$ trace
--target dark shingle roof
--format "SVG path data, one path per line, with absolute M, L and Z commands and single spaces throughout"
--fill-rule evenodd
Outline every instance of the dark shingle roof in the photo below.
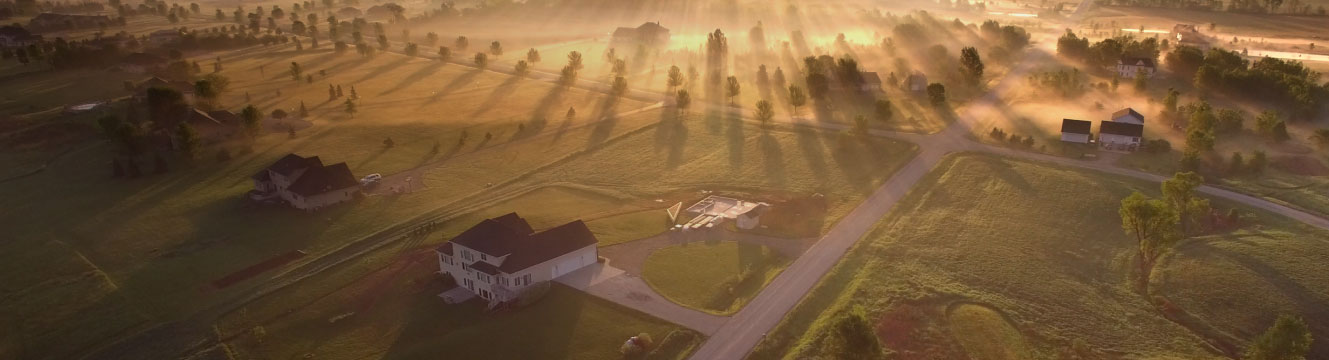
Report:
M 491 275 L 496 275 L 500 272 L 498 267 L 487 262 L 481 261 L 477 261 L 469 265 L 472 269 Z
M 514 212 L 493 219 L 486 219 L 452 239 L 451 242 L 486 254 L 492 257 L 508 256 L 498 268 L 502 272 L 512 274 L 571 252 L 599 242 L 583 221 L 578 220 L 534 234 L 528 223 Z M 451 254 L 452 248 L 441 246 L 436 250 Z M 482 262 L 475 262 L 472 267 L 479 269 Z
M 511 274 L 550 260 L 576 250 L 597 244 L 598 240 L 581 219 L 572 222 L 528 236 L 510 256 L 505 260 L 500 268 L 503 272 Z
M 347 188 L 358 187 L 359 183 L 352 174 L 345 162 L 326 166 L 317 166 L 309 167 L 287 190 L 296 194 L 307 197 Z
M 437 253 L 438 252 L 449 256 L 453 255 L 453 245 L 450 241 L 442 244 L 435 249 Z
M 1061 133 L 1091 134 L 1092 122 L 1083 120 L 1069 119 L 1064 119 L 1061 128 Z
M 486 219 L 450 240 L 455 243 L 495 257 L 507 255 L 511 253 L 514 246 L 520 239 L 531 234 L 530 227 L 525 220 L 513 213 L 508 214 L 494 219 Z
M 1144 116 L 1131 108 L 1126 108 L 1117 111 L 1112 114 L 1112 119 L 1116 119 L 1125 116 L 1129 115 L 1134 117 L 1138 119 L 1142 122 L 1144 121 Z
M 1143 132 L 1143 126 L 1139 124 L 1126 123 L 1109 121 L 1100 121 L 1100 134 L 1110 134 L 1135 137 L 1141 137 Z

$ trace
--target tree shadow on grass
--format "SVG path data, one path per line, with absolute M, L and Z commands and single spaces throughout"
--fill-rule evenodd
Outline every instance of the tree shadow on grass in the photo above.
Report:
M 416 83 L 431 76 L 444 66 L 444 63 L 440 62 L 429 62 L 426 66 L 422 67 L 415 72 L 403 78 L 393 87 L 379 93 L 379 95 L 385 95 L 393 93 Z
M 677 110 L 670 108 L 661 112 L 659 123 L 655 130 L 655 147 L 657 152 L 662 150 L 667 153 L 665 168 L 672 169 L 682 164 L 689 131 L 684 121 L 685 114 L 680 114 Z
M 491 92 L 481 103 L 468 117 L 475 118 L 484 114 L 496 106 L 501 101 L 516 92 L 516 86 L 526 77 L 518 75 L 512 75 L 507 79 L 496 87 Z
M 614 113 L 620 98 L 616 96 L 608 96 L 603 98 L 598 106 L 594 116 L 596 122 L 588 139 L 587 148 L 592 148 L 606 141 L 612 134 L 612 132 L 618 121 L 617 117 Z
M 400 57 L 393 61 L 387 64 L 381 65 L 375 68 L 351 83 L 356 84 L 376 78 L 390 72 L 398 69 L 403 64 L 411 60 L 411 58 L 405 57 Z
M 485 70 L 479 69 L 474 69 L 458 76 L 451 81 L 438 91 L 431 96 L 428 100 L 421 103 L 417 108 L 422 108 L 436 102 L 440 99 L 470 84 L 472 80 L 483 72 Z
M 762 153 L 762 157 L 766 176 L 766 180 L 770 181 L 781 187 L 787 183 L 787 175 L 784 160 L 784 156 L 780 141 L 771 135 L 769 131 L 764 129 L 758 139 Z
M 744 133 L 744 124 L 739 113 L 732 112 L 727 112 L 725 121 L 726 125 L 726 134 L 728 149 L 728 156 L 731 169 L 737 170 L 741 168 L 743 164 L 743 153 L 746 142 L 746 136 Z
M 798 141 L 800 149 L 812 172 L 819 180 L 824 180 L 827 178 L 826 173 L 828 169 L 825 157 L 825 147 L 822 141 L 822 135 L 819 130 L 809 127 L 799 127 L 796 131 Z

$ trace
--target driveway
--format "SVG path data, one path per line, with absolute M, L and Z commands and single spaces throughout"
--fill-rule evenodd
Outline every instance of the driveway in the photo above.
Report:
M 575 271 L 554 280 L 596 296 L 689 328 L 710 336 L 714 335 L 727 318 L 690 309 L 676 304 L 662 297 L 655 292 L 638 276 L 629 274 L 606 264 L 600 263 Z

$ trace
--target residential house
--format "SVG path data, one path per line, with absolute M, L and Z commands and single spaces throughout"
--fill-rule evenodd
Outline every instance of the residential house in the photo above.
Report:
M 1196 26 L 1191 24 L 1175 24 L 1172 30 L 1172 34 L 1176 41 L 1182 42 L 1188 39 L 1193 39 L 1203 37 Z
M 126 56 L 120 61 L 119 68 L 124 71 L 133 73 L 146 74 L 159 71 L 165 67 L 168 63 L 166 59 L 156 55 L 141 52 L 139 53 L 133 53 Z
M 1135 151 L 1140 146 L 1143 132 L 1143 125 L 1125 122 L 1105 121 L 1101 121 L 1099 129 L 1099 143 L 1101 147 L 1108 150 L 1121 151 Z
M 622 44 L 641 44 L 650 46 L 667 44 L 670 39 L 670 30 L 660 25 L 660 22 L 647 22 L 635 28 L 620 27 L 615 30 L 612 35 L 612 42 Z
M 1061 141 L 1066 142 L 1085 144 L 1089 143 L 1093 137 L 1091 132 L 1092 122 L 1083 120 L 1069 119 L 1063 119 L 1061 130 Z
M 904 90 L 919 93 L 925 92 L 928 85 L 929 84 L 926 75 L 921 72 L 915 71 L 907 76 L 903 84 Z
M 155 76 L 136 85 L 134 89 L 134 99 L 140 101 L 146 101 L 147 95 L 147 90 L 151 88 L 166 88 L 173 89 L 180 92 L 187 103 L 193 103 L 195 91 L 193 84 L 185 81 L 176 81 L 166 80 Z
M 188 111 L 183 120 L 194 128 L 203 142 L 208 143 L 217 143 L 230 139 L 239 134 L 241 127 L 241 120 L 239 116 L 229 111 L 224 110 L 210 111 L 205 111 L 195 108 Z
M 1156 72 L 1156 65 L 1154 59 L 1141 57 L 1123 57 L 1117 61 L 1116 70 L 1119 78 L 1126 79 L 1133 79 L 1142 72 L 1148 78 L 1152 78 Z
M 42 13 L 29 21 L 28 28 L 36 30 L 52 30 L 67 29 L 90 28 L 111 24 L 109 17 L 102 15 L 86 15 L 47 13 Z
M 17 47 L 22 47 L 37 43 L 43 38 L 39 35 L 34 35 L 24 28 L 19 26 L 8 25 L 0 27 L 0 48 Z
M 525 289 L 535 284 L 552 280 L 561 276 L 594 264 L 598 261 L 597 239 L 584 222 L 579 220 L 536 233 L 526 220 L 513 212 L 499 217 L 482 221 L 436 249 L 441 274 L 451 276 L 459 286 L 488 301 L 491 307 L 519 299 Z
M 249 194 L 252 199 L 267 199 L 278 198 L 295 208 L 308 211 L 316 210 L 351 200 L 360 194 L 359 183 L 344 162 L 325 166 L 317 156 L 305 158 L 295 154 L 288 154 L 266 168 L 258 172 L 251 177 L 256 188 Z
M 861 80 L 862 80 L 859 86 L 859 90 L 863 92 L 882 92 L 882 84 L 881 79 L 876 72 L 860 72 Z
M 1144 124 L 1144 116 L 1133 109 L 1128 107 L 1117 111 L 1112 114 L 1111 118 L 1113 122 L 1128 123 L 1142 125 Z

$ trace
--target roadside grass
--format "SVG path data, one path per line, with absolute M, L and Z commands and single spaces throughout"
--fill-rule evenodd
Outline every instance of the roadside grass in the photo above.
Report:
M 786 127 L 765 128 L 740 122 L 735 118 L 719 119 L 691 116 L 677 119 L 667 112 L 651 131 L 635 133 L 599 149 L 523 179 L 523 183 L 573 182 L 626 194 L 643 199 L 655 199 L 683 192 L 714 191 L 739 197 L 775 194 L 805 196 L 819 193 L 825 196 L 828 209 L 819 224 L 823 233 L 874 190 L 915 153 L 916 145 L 884 138 L 862 137 L 804 127 Z
M 762 245 L 728 241 L 714 243 L 699 242 L 672 246 L 655 250 L 646 260 L 643 271 L 643 279 L 654 289 L 665 297 L 681 305 L 713 314 L 728 315 L 738 311 L 791 262 L 774 250 Z
M 965 154 L 949 157 L 914 189 L 777 327 L 749 357 L 756 359 L 826 356 L 832 318 L 857 304 L 880 318 L 876 334 L 899 355 L 969 351 L 969 357 L 986 356 L 982 349 L 1003 347 L 1014 339 L 1003 334 L 970 346 L 980 336 L 971 332 L 1011 334 L 991 321 L 980 330 L 952 321 L 949 325 L 934 312 L 916 311 L 899 317 L 890 309 L 949 306 L 959 303 L 985 306 L 1006 315 L 1035 358 L 1069 356 L 1219 358 L 1197 333 L 1166 319 L 1149 300 L 1132 290 L 1133 240 L 1122 234 L 1117 210 L 1118 201 L 1135 189 L 1158 196 L 1155 183 L 990 156 Z M 1323 231 L 1263 212 L 1246 210 L 1248 226 L 1233 233 L 1201 236 L 1183 242 L 1164 263 L 1157 267 L 1151 291 L 1186 312 L 1245 341 L 1264 330 L 1280 312 L 1308 317 L 1307 323 L 1325 323 L 1323 309 L 1327 283 L 1307 258 L 1328 256 Z M 1225 244 L 1232 252 L 1193 250 L 1203 244 Z M 1276 247 L 1240 246 L 1253 241 L 1282 242 Z M 1239 262 L 1216 261 L 1204 254 L 1221 254 Z M 1216 208 L 1230 208 L 1230 204 L 1216 200 Z M 1285 253 L 1294 248 L 1306 253 L 1289 256 Z M 1315 334 L 1324 334 L 1327 329 L 1313 327 Z M 1263 302 L 1271 296 L 1281 301 Z
M 653 209 L 615 215 L 588 221 L 587 225 L 599 240 L 599 246 L 607 246 L 646 238 L 657 235 L 669 230 L 670 224 L 667 214 L 661 209 Z
M 1226 157 L 1208 159 L 1202 167 L 1207 179 L 1212 179 L 1211 183 L 1239 192 L 1323 216 L 1329 215 L 1329 177 L 1295 174 L 1280 170 L 1273 165 L 1268 166 L 1262 174 L 1243 174 L 1224 176 L 1223 170 L 1214 170 L 1220 167 L 1227 167 Z M 1174 151 L 1166 154 L 1155 154 L 1135 153 L 1124 156 L 1118 161 L 1119 165 L 1167 176 L 1179 170 L 1178 161 L 1180 155 Z M 1324 164 L 1328 159 L 1321 152 L 1302 156 Z M 1277 153 L 1270 153 L 1271 161 L 1273 156 L 1281 156 Z M 1245 156 L 1251 156 L 1248 151 Z
M 1032 354 L 1028 352 L 1023 335 L 1003 318 L 1001 314 L 983 305 L 965 304 L 960 304 L 955 306 L 947 312 L 947 324 L 957 341 L 971 358 L 978 359 L 991 359 L 995 360 L 1006 359 L 1014 360 L 1030 358 Z

